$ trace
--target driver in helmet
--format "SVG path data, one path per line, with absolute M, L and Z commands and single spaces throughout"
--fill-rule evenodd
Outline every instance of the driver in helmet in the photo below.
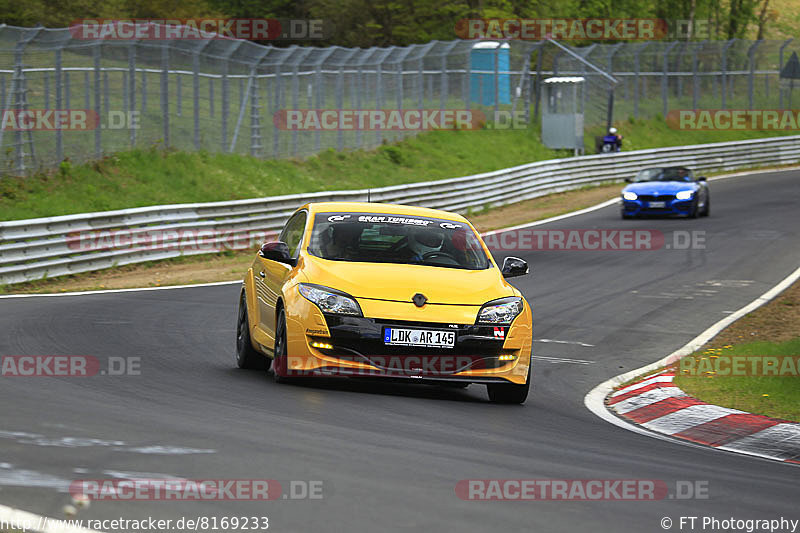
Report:
M 440 251 L 443 245 L 444 239 L 442 232 L 429 228 L 414 228 L 409 232 L 407 249 L 411 252 L 410 262 L 423 262 L 425 259 L 425 255 L 434 252 Z

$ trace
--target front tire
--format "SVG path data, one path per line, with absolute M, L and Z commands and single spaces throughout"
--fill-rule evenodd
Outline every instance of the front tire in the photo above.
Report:
M 700 216 L 704 217 L 708 217 L 710 214 L 710 197 L 707 196 L 703 210 L 700 215 Z
M 525 383 L 521 385 L 511 383 L 493 384 L 487 384 L 487 390 L 490 401 L 495 403 L 512 404 L 521 404 L 525 402 L 529 393 L 531 377 L 531 369 L 532 365 L 530 362 L 529 365 Z
M 699 213 L 699 208 L 697 199 L 695 199 L 693 203 L 688 217 L 694 219 L 698 217 Z
M 273 378 L 276 383 L 286 383 L 291 381 L 288 375 L 288 367 L 286 323 L 286 318 L 285 311 L 281 308 L 276 323 L 276 328 L 274 354 L 272 365 L 273 374 Z
M 258 353 L 252 346 L 249 328 L 249 321 L 245 296 L 245 292 L 242 292 L 239 303 L 237 326 L 236 353 L 236 362 L 238 367 L 244 369 L 264 369 L 266 360 L 265 357 Z

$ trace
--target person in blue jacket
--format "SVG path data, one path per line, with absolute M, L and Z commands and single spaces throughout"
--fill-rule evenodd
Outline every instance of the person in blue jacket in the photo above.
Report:
M 602 152 L 606 153 L 613 152 L 617 152 L 621 150 L 622 140 L 622 136 L 617 133 L 617 129 L 613 127 L 608 129 L 608 134 L 603 137 L 603 141 Z

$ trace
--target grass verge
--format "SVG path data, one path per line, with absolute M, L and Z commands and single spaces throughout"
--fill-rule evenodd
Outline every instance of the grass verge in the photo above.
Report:
M 264 160 L 236 154 L 166 151 L 153 147 L 118 153 L 100 160 L 80 165 L 64 162 L 59 169 L 25 178 L 0 176 L 0 220 L 12 220 L 164 204 L 231 200 L 327 190 L 368 188 L 470 175 L 546 159 L 571 156 L 571 151 L 548 149 L 542 145 L 537 128 L 511 130 L 489 129 L 470 131 L 433 131 L 367 151 L 361 150 L 338 152 L 330 150 L 304 160 Z M 778 132 L 730 131 L 682 131 L 669 128 L 664 119 L 628 120 L 615 124 L 625 137 L 623 149 L 629 150 L 775 136 Z M 603 133 L 603 127 L 586 131 L 587 154 L 593 152 L 593 137 Z
M 729 369 L 727 356 L 800 356 L 800 282 L 797 282 L 772 301 L 733 323 L 699 351 L 689 356 L 698 370 L 703 368 Z M 675 383 L 687 393 L 709 403 L 773 417 L 800 422 L 800 376 L 789 375 L 775 376 L 723 376 L 709 369 L 706 373 L 693 372 L 685 373 L 678 372 Z M 720 358 L 724 358 L 724 366 L 718 363 Z

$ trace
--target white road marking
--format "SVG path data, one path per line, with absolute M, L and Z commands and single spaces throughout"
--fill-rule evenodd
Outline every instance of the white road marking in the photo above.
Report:
M 531 358 L 538 360 L 542 360 L 546 362 L 555 363 L 566 363 L 586 365 L 595 363 L 595 361 L 582 360 L 576 359 L 562 358 L 543 356 L 539 356 L 535 355 Z
M 205 287 L 236 284 L 241 284 L 243 280 L 235 280 L 233 281 L 213 282 L 207 283 L 184 285 L 177 285 L 158 287 L 132 288 L 120 289 L 112 289 L 93 291 L 86 291 L 55 293 L 27 294 L 18 294 L 0 295 L 0 299 L 22 298 L 45 297 L 76 296 L 103 294 L 131 292 L 139 292 L 190 288 Z
M 594 345 L 576 341 L 569 341 L 549 339 L 534 339 L 534 342 L 548 343 L 565 344 L 570 344 L 582 346 L 587 347 L 594 347 Z

